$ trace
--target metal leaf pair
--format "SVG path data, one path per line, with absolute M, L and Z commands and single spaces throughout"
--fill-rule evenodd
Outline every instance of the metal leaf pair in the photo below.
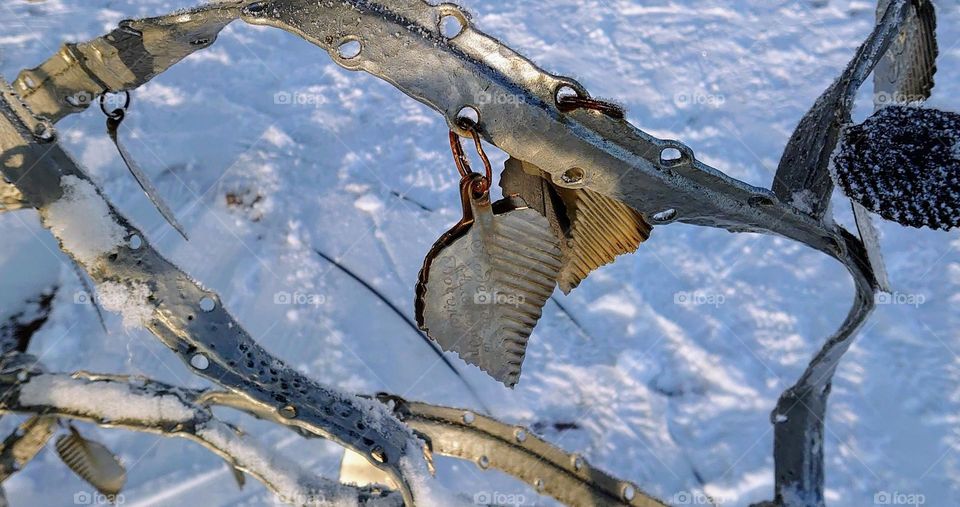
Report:
M 416 310 L 418 325 L 445 350 L 457 352 L 462 358 L 511 388 L 518 382 L 528 340 L 542 313 L 542 309 L 557 283 L 567 294 L 593 271 L 621 254 L 635 251 L 649 236 L 651 228 L 636 211 L 621 203 L 591 191 L 558 188 L 548 181 L 536 166 L 511 158 L 507 163 L 500 182 L 506 198 L 491 205 L 489 194 L 489 180 L 478 174 L 465 172 L 460 187 L 463 210 L 462 220 L 439 239 L 426 257 L 417 288 Z

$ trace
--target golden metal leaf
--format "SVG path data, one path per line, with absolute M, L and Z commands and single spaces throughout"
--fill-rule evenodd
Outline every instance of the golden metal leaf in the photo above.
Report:
M 642 243 L 649 238 L 652 228 L 639 213 L 623 203 L 593 191 L 582 189 L 567 189 L 556 186 L 542 176 L 542 170 L 531 164 L 512 158 L 507 161 L 500 183 L 505 195 L 517 195 L 546 217 L 555 233 L 561 240 L 563 266 L 557 281 L 563 293 L 568 293 L 578 286 L 589 274 L 598 268 L 614 261 L 617 256 L 636 251 Z

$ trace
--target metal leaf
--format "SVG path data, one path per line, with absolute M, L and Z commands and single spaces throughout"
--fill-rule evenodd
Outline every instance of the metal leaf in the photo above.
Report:
M 545 218 L 517 197 L 509 197 L 491 205 L 488 191 L 478 196 L 471 189 L 471 184 L 479 175 L 463 180 L 461 184 L 464 218 L 437 241 L 425 260 L 417 288 L 417 324 L 445 350 L 457 352 L 464 360 L 479 367 L 499 381 L 512 388 L 518 381 L 528 338 L 539 319 L 545 302 L 551 295 L 561 268 L 561 254 L 558 241 Z
M 511 158 L 506 163 L 500 182 L 505 195 L 517 195 L 547 218 L 556 235 L 560 237 L 563 265 L 558 281 L 559 286 L 567 295 L 575 288 L 592 272 L 602 266 L 613 262 L 617 256 L 634 252 L 649 238 L 652 228 L 639 213 L 623 203 L 586 189 L 568 189 L 555 186 L 543 177 L 544 173 L 533 164 Z
M 126 473 L 125 469 L 116 456 L 102 444 L 83 438 L 75 428 L 70 427 L 70 434 L 61 436 L 57 439 L 55 447 L 58 454 L 65 464 L 75 473 L 103 494 L 107 496 L 114 496 L 122 490 L 126 480 Z

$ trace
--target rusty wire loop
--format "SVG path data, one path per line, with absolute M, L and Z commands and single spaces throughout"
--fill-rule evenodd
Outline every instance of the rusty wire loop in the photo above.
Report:
M 478 153 L 484 165 L 485 171 L 482 187 L 474 189 L 478 193 L 482 193 L 489 190 L 492 180 L 492 166 L 490 161 L 483 148 L 481 140 L 474 124 L 464 124 L 463 128 L 469 131 L 474 141 Z M 459 134 L 451 130 L 449 133 L 449 139 L 451 148 L 458 171 L 462 178 L 466 178 L 475 173 L 471 167 L 468 159 L 463 149 Z
M 588 109 L 598 111 L 612 118 L 620 120 L 625 119 L 625 112 L 622 107 L 613 103 L 596 99 L 584 97 L 577 95 L 571 95 L 558 98 L 557 102 L 559 110 L 564 113 L 568 113 L 580 109 Z

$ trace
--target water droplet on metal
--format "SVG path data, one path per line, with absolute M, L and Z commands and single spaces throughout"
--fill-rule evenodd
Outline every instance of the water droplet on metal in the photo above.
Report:
M 468 411 L 463 414 L 462 419 L 464 423 L 468 424 L 472 424 L 475 420 L 475 415 L 471 412 Z
M 279 412 L 282 417 L 289 419 L 295 418 L 297 414 L 296 408 L 291 405 L 287 405 L 280 408 Z
M 490 462 L 489 458 L 485 455 L 482 455 L 477 461 L 477 463 L 480 468 L 485 470 L 486 469 L 490 466 Z
M 527 436 L 527 432 L 523 429 L 518 429 L 515 433 L 515 437 L 517 441 L 522 443 L 526 440 Z

